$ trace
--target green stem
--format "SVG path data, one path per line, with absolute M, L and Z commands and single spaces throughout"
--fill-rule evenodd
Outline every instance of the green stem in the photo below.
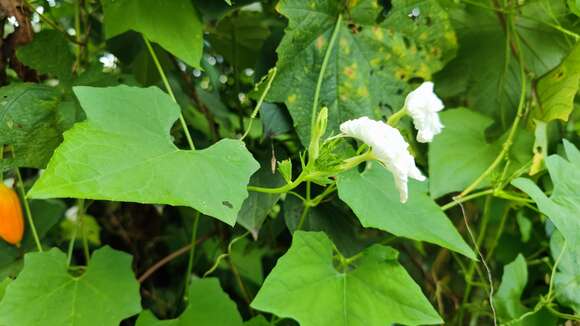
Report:
M 405 107 L 402 108 L 402 109 L 394 113 L 390 116 L 389 117 L 387 121 L 387 124 L 394 127 L 397 125 L 401 118 L 402 118 L 407 115 L 407 111 Z
M 306 219 L 306 215 L 307 216 L 310 209 L 310 205 L 306 202 L 304 203 L 304 207 L 298 224 L 296 228 L 296 231 L 301 230 Z
M 143 39 L 153 60 L 156 67 L 160 75 L 165 88 L 168 93 L 175 103 L 177 103 L 176 98 L 170 85 L 167 77 L 152 46 L 148 39 L 143 35 Z M 195 146 L 182 113 L 180 111 L 179 120 L 187 140 L 189 146 L 191 150 L 195 150 Z
M 280 193 L 284 193 L 289 191 L 295 188 L 306 179 L 306 175 L 303 170 L 303 172 L 298 176 L 299 177 L 292 182 L 285 185 L 281 187 L 275 188 L 268 188 L 253 186 L 249 186 L 248 185 L 247 190 L 257 192 L 268 193 L 273 194 Z
M 547 310 L 551 312 L 554 315 L 560 318 L 568 320 L 580 321 L 580 315 L 574 315 L 560 312 L 560 311 L 555 310 L 552 306 L 553 305 L 546 305 Z
M 551 302 L 553 298 L 553 289 L 555 276 L 557 269 L 558 266 L 562 258 L 566 248 L 567 244 L 567 240 L 564 240 L 564 244 L 563 245 L 560 253 L 556 259 L 553 267 L 551 273 L 550 281 L 549 285 L 549 289 L 547 297 L 548 302 Z
M 186 302 L 188 299 L 188 289 L 193 269 L 196 244 L 197 233 L 200 216 L 199 210 L 195 214 L 193 223 L 192 228 L 191 243 L 191 247 L 189 255 L 188 264 L 186 274 L 185 284 L 184 299 Z
M 440 207 L 444 211 L 445 211 L 460 204 L 461 203 L 469 201 L 473 199 L 492 194 L 494 193 L 494 189 L 487 189 L 489 190 L 484 190 L 464 197 L 458 198 L 451 202 Z
M 245 132 L 241 138 L 239 140 L 243 140 L 249 133 L 252 126 L 253 122 L 256 117 L 258 112 L 271 88 L 272 83 L 275 78 L 277 73 L 277 69 L 273 68 L 271 71 L 272 75 L 268 77 L 268 81 L 266 85 L 266 87 L 264 91 L 261 95 L 252 113 L 249 124 Z
M 491 243 L 487 253 L 486 258 L 487 259 L 489 260 L 492 256 L 503 233 L 507 219 L 508 216 L 511 209 L 511 205 L 508 205 L 505 210 L 501 217 L 499 226 L 495 236 L 492 243 Z
M 86 230 L 86 221 L 84 199 L 79 199 L 78 202 L 78 211 L 77 215 L 80 220 L 81 226 L 81 235 L 83 247 L 83 254 L 84 254 L 87 266 L 88 266 L 90 259 L 90 254 L 87 235 Z
M 22 202 L 25 209 L 26 216 L 37 248 L 38 252 L 43 252 L 42 246 L 40 241 L 36 227 L 33 219 L 30 207 L 28 201 L 26 197 L 26 193 L 24 188 L 24 184 L 19 168 L 15 168 L 18 184 L 17 186 L 21 194 L 22 198 Z
M 78 71 L 79 67 L 80 69 L 82 51 L 83 47 L 81 40 L 81 1 L 83 0 L 76 0 L 75 3 L 75 39 L 77 44 L 76 53 L 75 69 Z
M 243 234 L 231 240 L 228 246 L 227 252 L 218 256 L 216 260 L 210 269 L 205 272 L 202 277 L 203 278 L 207 277 L 207 276 L 215 271 L 219 265 L 222 260 L 230 255 L 232 250 L 233 245 L 237 242 L 243 239 L 251 233 L 248 231 Z
M 320 96 L 321 89 L 329 59 L 334 47 L 340 27 L 342 20 L 342 16 L 340 13 L 336 21 L 333 32 L 326 50 L 318 77 L 311 112 L 311 131 L 315 129 L 316 119 L 318 108 L 318 104 Z
M 510 130 L 507 138 L 502 147 L 502 149 L 496 158 L 488 168 L 471 184 L 457 197 L 459 198 L 464 197 L 479 186 L 497 167 L 509 152 L 524 112 L 525 104 L 527 94 L 527 87 L 523 55 L 521 49 L 519 36 L 514 32 L 512 32 L 515 42 L 515 46 L 517 50 L 519 66 L 520 66 L 521 90 L 516 116 Z M 513 24 L 513 19 L 510 19 L 510 24 Z M 513 31 L 516 29 L 512 28 L 511 30 Z
M 76 224 L 75 227 L 73 229 L 73 233 L 72 237 L 69 242 L 67 253 L 67 266 L 70 267 L 71 265 L 73 252 L 77 234 L 77 229 Z
M 469 266 L 465 275 L 466 286 L 465 287 L 463 297 L 463 302 L 460 309 L 460 321 L 463 317 L 464 308 L 469 301 L 470 296 L 473 285 L 473 279 L 476 268 L 476 261 L 471 261 Z M 484 233 L 487 227 L 489 221 L 490 215 L 490 211 L 491 197 L 487 196 L 483 208 L 483 216 L 481 221 L 480 230 L 477 238 L 474 242 L 479 249 L 484 238 Z M 473 196 L 479 194 L 479 193 L 471 195 Z M 467 199 L 468 196 L 462 199 Z

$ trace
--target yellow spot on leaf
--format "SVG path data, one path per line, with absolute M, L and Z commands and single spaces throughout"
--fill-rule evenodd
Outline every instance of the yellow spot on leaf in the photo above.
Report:
M 357 65 L 358 64 L 354 63 L 353 64 L 344 68 L 343 71 L 344 75 L 345 75 L 350 79 L 356 79 L 357 71 Z
M 341 38 L 339 42 L 339 44 L 340 48 L 345 55 L 349 55 L 350 53 L 350 46 L 348 40 L 345 38 Z
M 325 38 L 322 35 L 317 38 L 315 45 L 318 50 L 322 50 L 326 42 Z
M 384 34 L 382 29 L 377 26 L 373 26 L 372 31 L 373 35 L 376 40 L 381 41 L 384 39 Z
M 291 94 L 293 95 L 288 96 L 287 101 L 288 104 L 292 104 L 296 102 L 297 96 L 296 94 Z
M 360 97 L 367 97 L 369 94 L 368 90 L 366 86 L 360 86 L 357 90 L 357 95 Z

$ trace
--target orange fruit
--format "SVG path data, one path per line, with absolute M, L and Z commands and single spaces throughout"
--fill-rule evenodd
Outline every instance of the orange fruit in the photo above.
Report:
M 6 186 L 0 182 L 0 238 L 9 243 L 18 246 L 22 239 L 24 231 L 24 220 L 20 202 L 18 196 L 14 190 Z

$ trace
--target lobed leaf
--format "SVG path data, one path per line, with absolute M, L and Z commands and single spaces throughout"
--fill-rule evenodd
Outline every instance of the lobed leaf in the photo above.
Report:
M 246 187 L 252 174 L 258 169 L 258 165 L 240 140 L 224 139 L 204 150 L 192 151 L 178 149 L 171 141 L 169 132 L 172 125 L 177 119 L 180 109 L 167 95 L 157 88 L 142 89 L 124 86 L 107 88 L 75 87 L 74 91 L 87 115 L 87 121 L 77 124 L 65 134 L 65 141 L 55 152 L 45 172 L 38 180 L 28 194 L 33 198 L 65 197 L 189 206 L 232 225 L 235 223 L 238 212 L 248 194 Z
M 363 251 L 353 265 L 339 271 L 333 257 L 333 244 L 324 233 L 295 231 L 290 249 L 278 262 L 251 304 L 252 308 L 276 314 L 281 317 L 294 319 L 304 326 L 381 326 L 393 323 L 408 324 L 438 324 L 443 322 L 424 296 L 418 286 L 397 261 L 398 252 L 389 247 L 375 245 Z
M 16 280 L 7 286 L 4 298 L 0 303 L 0 325 L 35 326 L 39 325 L 84 326 L 118 325 L 122 320 L 140 312 L 141 307 L 138 283 L 131 269 L 131 258 L 128 254 L 106 247 L 95 251 L 87 269 L 80 277 L 73 276 L 68 273 L 66 255 L 57 249 L 39 253 L 26 254 L 24 268 Z

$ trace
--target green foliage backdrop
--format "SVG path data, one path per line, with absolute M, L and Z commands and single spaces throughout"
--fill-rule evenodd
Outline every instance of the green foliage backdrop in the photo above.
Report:
M 3 241 L 9 220 L 20 218 L 0 201 L 0 326 L 185 325 L 307 326 L 451 325 L 573 325 L 580 322 L 580 150 L 580 0 L 1 0 L 0 15 L 3 25 L 0 52 L 0 177 L 19 194 L 26 229 L 17 247 Z M 433 133 L 433 140 L 416 137 L 417 131 Z

